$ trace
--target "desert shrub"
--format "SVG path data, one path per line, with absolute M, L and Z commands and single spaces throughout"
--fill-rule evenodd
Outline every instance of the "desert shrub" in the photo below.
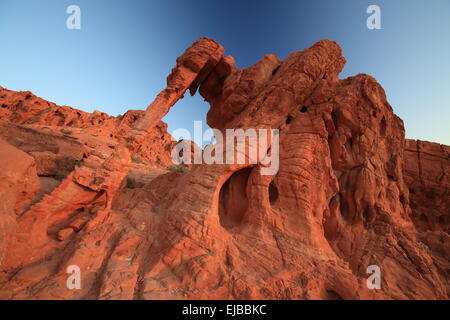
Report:
M 424 243 L 419 241 L 419 243 L 418 243 L 420 248 L 423 250 L 427 251 L 430 255 L 432 253 L 430 248 Z
M 132 162 L 135 163 L 142 163 L 142 159 L 139 157 L 135 155 L 132 155 L 131 158 Z
M 208 250 L 208 254 L 211 256 L 215 257 L 216 255 L 216 253 L 214 251 L 210 250 Z
M 174 172 L 181 173 L 185 173 L 189 171 L 189 169 L 185 166 L 181 164 L 178 165 L 174 164 L 169 166 L 168 165 L 167 169 L 170 170 Z
M 74 131 L 67 129 L 64 128 L 60 129 L 60 132 L 64 134 L 72 134 L 73 132 Z

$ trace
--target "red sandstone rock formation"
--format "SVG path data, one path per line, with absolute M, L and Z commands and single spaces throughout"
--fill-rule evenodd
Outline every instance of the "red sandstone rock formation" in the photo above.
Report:
M 450 229 L 449 223 L 450 201 L 450 174 L 449 170 L 450 154 L 450 149 L 448 146 L 422 141 L 406 140 L 405 159 L 403 166 L 403 173 L 405 178 L 405 182 L 409 189 L 409 199 L 411 210 L 411 218 L 417 230 L 420 242 L 419 245 L 427 251 L 433 259 L 434 263 L 442 274 L 448 276 L 448 266 L 450 259 L 450 239 L 449 235 Z
M 337 43 L 321 40 L 306 50 L 292 53 L 284 62 L 270 54 L 251 67 L 238 70 L 232 57 L 224 57 L 222 47 L 213 40 L 203 38 L 194 43 L 177 61 L 164 89 L 146 111 L 130 111 L 116 118 L 97 112 L 90 114 L 67 107 L 60 107 L 36 97 L 29 92 L 0 91 L 0 165 L 2 180 L 0 187 L 0 299 L 391 299 L 449 299 L 449 147 L 426 142 L 405 140 L 403 123 L 393 112 L 381 87 L 374 78 L 362 74 L 341 80 L 337 77 L 345 62 Z M 280 166 L 276 175 L 261 175 L 262 164 L 196 164 L 185 170 L 168 170 L 173 143 L 161 119 L 189 88 L 192 95 L 197 91 L 211 104 L 207 123 L 218 130 L 259 128 L 280 129 Z M 80 266 L 82 280 L 81 290 L 68 290 L 66 268 L 71 265 Z M 381 290 L 369 290 L 366 285 L 367 269 L 372 264 L 381 268 Z

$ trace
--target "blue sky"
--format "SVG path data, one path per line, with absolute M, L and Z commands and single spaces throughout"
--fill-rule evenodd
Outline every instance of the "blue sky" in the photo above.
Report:
M 228 55 L 233 55 L 239 67 L 246 67 L 256 62 L 266 54 L 273 53 L 284 59 L 293 51 L 305 49 L 321 38 L 339 42 L 348 61 L 340 78 L 366 72 L 375 77 L 383 87 L 396 114 L 404 120 L 407 137 L 450 144 L 450 0 L 400 0 L 392 1 L 372 0 L 324 1 L 280 0 L 276 1 L 160 0 L 108 0 L 0 0 L 0 85 L 13 90 L 30 90 L 37 95 L 61 105 L 68 105 L 88 111 L 100 110 L 113 115 L 122 114 L 129 109 L 144 109 L 165 86 L 165 80 L 179 55 L 197 38 L 205 36 L 214 38 L 224 46 Z M 171 131 L 178 128 L 193 130 L 193 120 L 205 120 L 209 105 L 198 95 L 191 97 L 187 95 L 164 117 Z M 66 7 L 76 3 L 81 9 L 81 30 L 67 30 L 66 25 Z M 366 9 L 371 3 L 381 7 L 381 30 L 369 30 L 366 26 Z

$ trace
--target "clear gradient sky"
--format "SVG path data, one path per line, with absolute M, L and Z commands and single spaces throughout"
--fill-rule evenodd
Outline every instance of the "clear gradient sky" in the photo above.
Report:
M 61 105 L 68 105 L 87 111 L 100 110 L 113 115 L 122 114 L 129 109 L 145 109 L 165 85 L 165 80 L 179 55 L 196 39 L 204 36 L 214 38 L 224 46 L 227 55 L 232 55 L 241 69 L 255 63 L 266 54 L 273 53 L 284 59 L 293 51 L 302 50 L 320 39 L 332 39 L 340 44 L 348 63 L 339 77 L 343 78 L 360 73 L 366 73 L 375 77 L 384 88 L 395 113 L 405 121 L 406 137 L 450 144 L 450 0 L 344 0 L 340 1 L 300 0 L 251 0 L 229 1 L 207 0 L 41 0 L 0 0 L 0 85 L 13 90 L 29 90 L 41 97 Z M 169 131 L 179 128 L 193 129 L 193 120 L 205 120 L 209 105 L 198 95 L 191 97 L 187 94 L 164 119 L 169 125 Z M 76 3 L 81 9 L 81 30 L 67 30 L 66 25 L 66 7 Z M 381 30 L 369 30 L 366 26 L 366 9 L 371 3 L 381 7 Z

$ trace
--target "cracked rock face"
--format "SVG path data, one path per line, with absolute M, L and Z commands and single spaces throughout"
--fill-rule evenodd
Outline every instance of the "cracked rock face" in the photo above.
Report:
M 449 147 L 429 142 L 405 140 L 403 122 L 394 114 L 382 88 L 372 76 L 361 74 L 343 80 L 337 77 L 346 62 L 336 42 L 322 40 L 305 50 L 292 53 L 284 62 L 270 54 L 252 66 L 239 70 L 230 56 L 223 56 L 223 47 L 212 39 L 198 39 L 179 59 L 167 81 L 167 86 L 145 111 L 131 111 L 117 118 L 98 112 L 90 114 L 67 107 L 60 107 L 27 93 L 0 89 L 0 139 L 0 151 L 24 155 L 20 171 L 0 161 L 2 174 L 11 177 L 8 190 L 2 186 L 0 197 L 9 205 L 1 206 L 0 277 L 0 298 L 9 299 L 449 299 L 449 289 Z M 212 105 L 207 116 L 209 126 L 224 132 L 228 129 L 279 129 L 279 170 L 273 175 L 261 175 L 262 164 L 195 164 L 180 171 L 170 166 L 170 153 L 174 145 L 161 119 L 188 90 L 194 95 L 197 91 Z M 67 266 L 77 265 L 81 272 L 81 289 L 67 289 Z M 373 291 L 367 287 L 367 267 L 377 265 L 381 272 L 381 288 Z

